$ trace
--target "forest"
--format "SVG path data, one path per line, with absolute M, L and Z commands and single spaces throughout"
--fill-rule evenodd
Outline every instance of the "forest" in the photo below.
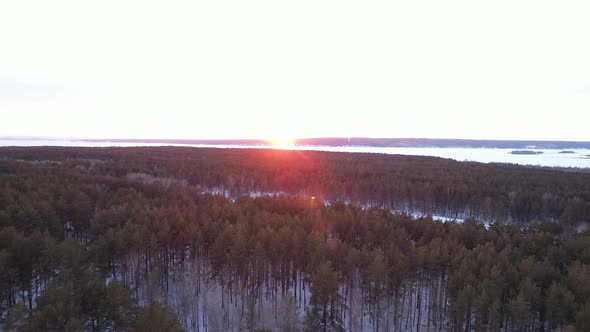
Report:
M 575 169 L 558 169 L 452 161 L 433 157 L 261 149 L 215 149 L 170 147 L 101 148 L 29 147 L 0 147 L 0 331 L 544 331 L 590 331 L 590 173 Z M 457 219 L 445 222 L 436 216 Z

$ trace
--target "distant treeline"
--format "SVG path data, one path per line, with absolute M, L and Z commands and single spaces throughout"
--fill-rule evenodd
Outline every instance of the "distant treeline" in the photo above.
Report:
M 462 162 L 432 157 L 303 151 L 222 149 L 202 149 L 177 147 L 99 148 L 4 148 L 0 149 L 0 157 L 33 161 L 56 161 L 87 168 L 93 174 L 121 177 L 135 172 L 161 178 L 172 178 L 206 189 L 220 189 L 235 197 L 256 192 L 282 192 L 297 195 L 316 196 L 328 201 L 342 200 L 364 205 L 383 207 L 397 211 L 417 212 L 465 219 L 469 217 L 488 222 L 560 221 L 565 224 L 574 225 L 590 221 L 590 173 L 572 170 L 567 172 L 546 168 L 535 168 L 511 165 Z
M 557 223 L 520 223 L 516 210 L 566 221 L 587 221 L 589 175 L 543 169 L 455 162 L 436 158 L 289 151 L 170 148 L 0 148 L 0 320 L 4 331 L 174 331 L 183 329 L 195 331 L 367 331 L 435 330 L 440 331 L 541 331 L 559 329 L 590 331 L 590 233 Z M 503 199 L 514 224 L 496 223 L 487 228 L 471 219 L 463 223 L 445 223 L 393 213 L 387 208 L 361 206 L 358 202 L 393 200 L 401 199 L 426 209 L 440 197 L 459 197 L 443 204 L 470 204 L 480 194 L 495 203 Z M 221 186 L 235 191 L 264 190 L 286 191 L 290 194 L 253 198 L 247 195 L 235 198 L 204 193 L 202 189 Z M 336 199 L 339 194 L 351 200 L 326 203 L 321 197 Z M 564 203 L 551 205 L 553 199 Z
M 370 138 L 354 137 L 348 138 L 336 137 L 334 138 L 303 138 L 295 139 L 293 143 L 300 146 L 357 146 L 380 147 L 411 147 L 426 148 L 430 147 L 449 148 L 493 148 L 516 149 L 524 149 L 532 147 L 538 149 L 590 149 L 590 142 L 578 141 L 532 141 L 510 140 L 479 140 L 457 139 L 401 138 Z M 219 145 L 270 145 L 270 141 L 262 139 L 89 139 L 83 141 L 106 142 L 130 142 L 176 144 L 196 144 Z

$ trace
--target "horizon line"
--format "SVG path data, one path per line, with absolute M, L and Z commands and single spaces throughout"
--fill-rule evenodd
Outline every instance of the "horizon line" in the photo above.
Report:
M 252 142 L 273 141 L 273 137 L 263 138 L 170 138 L 127 138 L 101 137 L 53 136 L 0 136 L 0 139 L 7 140 L 60 140 L 83 141 L 106 142 L 168 142 L 172 141 L 181 142 L 196 142 L 200 141 L 207 142 L 217 142 L 221 143 L 225 142 L 248 141 Z M 439 138 L 417 137 L 381 137 L 359 136 L 318 136 L 314 137 L 300 137 L 288 138 L 293 142 L 309 140 L 319 140 L 340 139 L 355 140 L 359 139 L 376 140 L 412 140 L 435 141 L 474 141 L 497 142 L 537 142 L 550 143 L 554 142 L 575 143 L 590 143 L 590 140 L 569 140 L 559 139 L 555 140 L 549 139 L 500 139 L 478 138 Z

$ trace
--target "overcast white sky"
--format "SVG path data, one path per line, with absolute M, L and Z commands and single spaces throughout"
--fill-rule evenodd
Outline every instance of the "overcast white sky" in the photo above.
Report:
M 134 2 L 124 1 L 18 1 L 0 1 L 0 136 L 42 136 L 174 138 L 265 138 L 279 136 L 311 137 L 336 136 L 590 140 L 590 1 L 500 1 L 410 1 L 238 0 Z

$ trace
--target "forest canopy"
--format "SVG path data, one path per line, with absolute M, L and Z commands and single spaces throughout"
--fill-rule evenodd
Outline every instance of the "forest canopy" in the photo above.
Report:
M 590 216 L 590 172 L 464 162 L 428 157 L 252 149 L 203 149 L 172 147 L 110 148 L 36 148 L 0 148 L 0 320 L 5 331 L 61 330 L 65 331 L 180 330 L 203 331 L 241 330 L 380 331 L 425 329 L 466 331 L 545 330 L 568 327 L 584 331 L 590 330 L 590 233 L 586 231 Z M 432 216 L 456 218 L 464 222 L 443 222 Z

